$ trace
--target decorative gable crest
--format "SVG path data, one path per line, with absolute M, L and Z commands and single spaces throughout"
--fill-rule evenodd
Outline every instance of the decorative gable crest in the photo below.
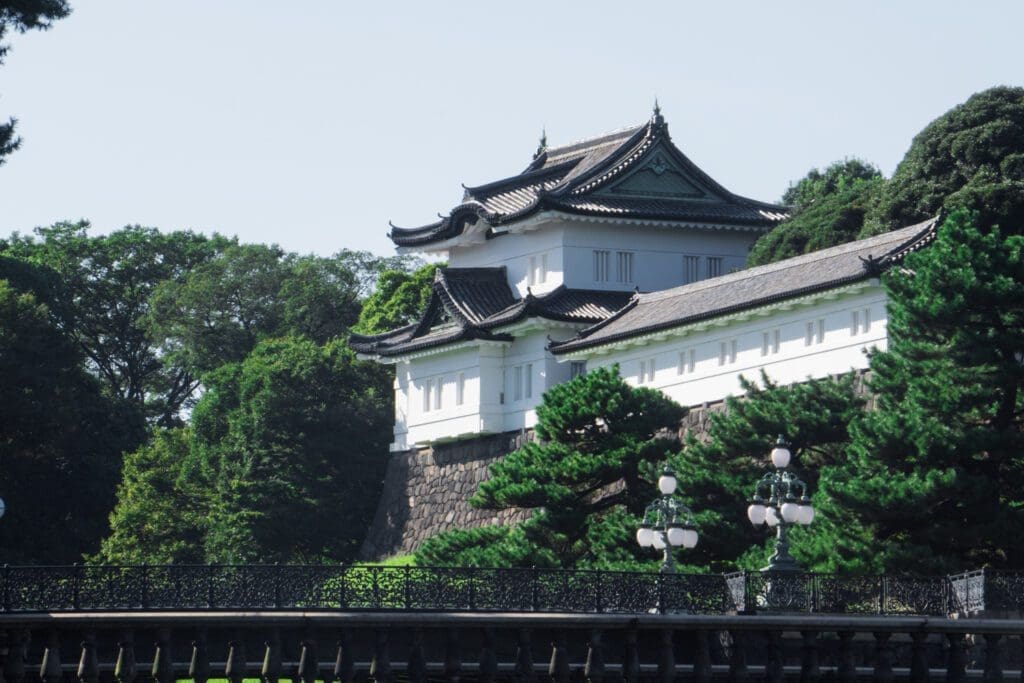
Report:
M 689 199 L 706 198 L 709 194 L 662 149 L 656 149 L 645 163 L 641 165 L 617 182 L 595 193 L 599 195 L 612 196 L 644 197 L 660 199 L 672 198 Z

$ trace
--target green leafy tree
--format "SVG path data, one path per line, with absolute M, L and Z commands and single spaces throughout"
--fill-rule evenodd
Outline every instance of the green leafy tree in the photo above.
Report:
M 686 410 L 654 389 L 629 387 L 619 376 L 617 367 L 598 368 L 546 391 L 537 410 L 536 439 L 490 466 L 490 475 L 470 501 L 473 506 L 493 509 L 534 508 L 534 515 L 516 529 L 505 532 L 488 529 L 457 533 L 426 547 L 421 563 L 440 562 L 447 564 L 484 561 L 498 565 L 517 564 L 565 566 L 605 566 L 639 562 L 632 551 L 634 545 L 621 542 L 633 533 L 639 516 L 655 494 L 655 469 L 679 443 L 675 435 Z M 494 540 L 492 553 L 461 552 L 475 539 Z M 627 548 L 627 557 L 619 557 L 616 548 Z M 446 546 L 450 556 L 444 558 L 439 550 Z
M 99 554 L 93 559 L 106 564 L 139 564 L 196 563 L 204 561 L 203 542 L 209 519 L 210 498 L 206 482 L 199 481 L 186 470 L 191 444 L 190 432 L 187 428 L 157 429 L 147 444 L 125 456 L 117 492 L 117 504 L 110 516 L 110 535 L 104 539 Z
M 345 561 L 354 558 L 374 512 L 382 480 L 391 421 L 391 394 L 386 372 L 376 365 L 358 362 L 340 341 L 321 346 L 300 337 L 261 341 L 243 361 L 223 366 L 208 376 L 208 389 L 193 412 L 194 449 L 184 475 L 211 483 L 210 523 L 205 540 L 206 559 L 222 562 L 283 561 Z
M 53 22 L 67 16 L 71 11 L 68 3 L 64 0 L 0 0 L 0 65 L 2 65 L 10 48 L 9 44 L 2 42 L 8 32 L 12 30 L 22 33 L 36 29 L 45 30 L 51 27 Z M 16 120 L 12 118 L 5 123 L 0 124 L 0 167 L 4 164 L 8 155 L 19 147 L 21 142 L 15 132 Z
M 782 200 L 793 207 L 792 215 L 756 241 L 748 257 L 748 266 L 761 265 L 851 241 L 857 238 L 864 226 L 865 217 L 876 201 L 885 182 L 879 170 L 869 163 L 856 159 L 848 159 L 835 163 L 823 170 L 813 169 L 802 179 L 789 187 Z
M 1024 533 L 1024 469 L 1021 464 L 1024 433 L 1024 236 L 1004 236 L 997 227 L 983 233 L 967 211 L 956 211 L 942 225 L 934 245 L 908 256 L 903 267 L 889 272 L 884 281 L 889 294 L 888 349 L 871 357 L 872 386 L 878 408 L 854 423 L 848 461 L 822 482 L 822 490 L 846 511 L 846 524 L 864 529 L 863 539 L 837 539 L 834 551 L 844 563 L 891 571 L 945 572 L 983 566 L 1020 567 L 1024 562 L 1024 550 L 1017 541 Z
M 378 334 L 401 327 L 416 321 L 425 308 L 430 298 L 436 270 L 444 264 L 429 264 L 420 267 L 411 273 L 404 270 L 386 270 L 380 274 L 375 291 L 364 301 L 358 322 L 354 329 L 361 334 Z
M 83 370 L 83 358 L 77 342 L 57 327 L 47 306 L 38 302 L 32 292 L 18 292 L 6 280 L 0 280 L 0 421 L 0 493 L 7 502 L 7 513 L 0 528 L 0 553 L 6 563 L 68 563 L 80 560 L 83 554 L 95 552 L 107 528 L 107 515 L 112 507 L 122 451 L 136 447 L 144 435 L 142 418 L 129 404 L 106 394 L 98 381 Z
M 865 401 L 857 392 L 857 378 L 853 373 L 834 379 L 824 379 L 789 385 L 778 385 L 762 374 L 760 384 L 741 377 L 743 396 L 726 398 L 725 410 L 711 414 L 707 440 L 699 440 L 688 434 L 682 453 L 672 461 L 679 481 L 679 494 L 692 508 L 703 531 L 699 545 L 687 553 L 686 560 L 709 571 L 732 571 L 738 566 L 752 570 L 765 565 L 772 543 L 763 529 L 755 529 L 746 518 L 746 508 L 755 486 L 770 466 L 766 459 L 776 435 L 783 433 L 791 444 L 795 464 L 802 478 L 815 490 L 819 472 L 841 460 L 843 450 L 849 441 L 848 426 L 862 412 Z M 808 544 L 816 544 L 813 534 L 822 535 L 823 519 L 819 518 L 810 529 L 793 529 L 793 555 L 808 568 L 821 569 L 825 560 L 810 549 Z
M 197 377 L 187 368 L 165 362 L 147 325 L 151 297 L 161 283 L 178 280 L 223 249 L 228 241 L 221 237 L 208 238 L 191 232 L 160 233 L 157 229 L 131 225 L 103 236 L 88 236 L 89 222 L 62 223 L 36 230 L 36 238 L 16 235 L 0 244 L 0 254 L 56 274 L 47 295 L 61 328 L 77 342 L 86 356 L 88 369 L 102 380 L 112 394 L 138 405 L 150 419 L 163 426 L 179 422 L 178 414 L 198 386 Z
M 320 344 L 345 335 L 358 318 L 361 310 L 360 293 L 374 261 L 360 252 L 343 253 L 331 258 L 303 256 L 285 252 L 275 245 L 233 244 L 214 258 L 192 270 L 184 279 L 163 281 L 152 297 L 152 311 L 148 318 L 150 331 L 163 343 L 163 354 L 169 361 L 200 375 L 228 363 L 240 362 L 261 340 L 288 335 L 300 335 Z
M 915 137 L 907 153 L 886 185 L 876 209 L 871 212 L 864 233 L 874 234 L 928 219 L 943 209 L 967 208 L 977 212 L 977 225 L 984 230 L 997 223 L 1006 231 L 1017 232 L 1024 230 L 1024 87 L 997 87 L 976 94 L 932 122 Z

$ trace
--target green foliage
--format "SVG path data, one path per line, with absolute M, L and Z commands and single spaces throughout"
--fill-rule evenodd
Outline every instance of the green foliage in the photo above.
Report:
M 105 395 L 100 384 L 83 369 L 83 357 L 75 341 L 55 325 L 51 311 L 29 292 L 19 292 L 0 279 L 0 404 L 3 408 L 0 424 L 0 451 L 3 455 L 3 466 L 0 470 L 0 489 L 7 503 L 7 513 L 0 528 L 0 550 L 6 563 L 70 563 L 78 560 L 83 553 L 95 551 L 106 529 L 106 515 L 112 505 L 122 451 L 140 443 L 144 427 L 138 414 L 119 400 Z
M 378 366 L 356 362 L 353 354 L 338 341 L 322 347 L 302 338 L 283 338 L 260 342 L 242 362 L 228 365 L 209 375 L 209 390 L 195 407 L 193 460 L 186 469 L 187 475 L 211 481 L 210 523 L 205 541 L 207 559 L 222 562 L 352 560 L 373 514 L 382 478 L 391 417 L 389 384 L 386 372 Z
M 203 561 L 203 536 L 208 520 L 208 490 L 205 482 L 198 481 L 182 469 L 189 456 L 191 437 L 188 428 L 158 429 L 148 443 L 125 457 L 117 493 L 117 504 L 110 518 L 111 533 L 103 542 L 99 555 L 95 559 L 106 564 L 136 564 L 198 563 Z
M 1024 87 L 997 87 L 976 94 L 932 122 L 914 138 L 911 147 L 887 184 L 876 209 L 869 216 L 864 234 L 875 234 L 930 218 L 943 208 L 949 211 L 966 208 L 976 211 L 978 226 L 984 230 L 998 223 L 1007 231 L 1019 232 L 1024 230 Z
M 44 287 L 59 326 L 77 342 L 87 357 L 88 367 L 114 395 L 137 405 L 149 418 L 161 425 L 176 424 L 181 410 L 199 384 L 194 374 L 185 368 L 165 362 L 146 324 L 151 298 L 160 283 L 179 279 L 223 249 L 228 241 L 218 236 L 209 238 L 189 232 L 161 233 L 153 228 L 129 226 L 102 236 L 88 236 L 89 223 L 60 223 L 36 230 L 37 239 L 16 235 L 0 245 L 9 269 L 39 266 L 38 272 L 53 273 L 42 277 L 32 289 L 38 292 Z
M 681 454 L 672 460 L 679 482 L 679 494 L 693 510 L 703 533 L 698 547 L 686 553 L 686 560 L 709 571 L 732 571 L 739 557 L 741 567 L 752 569 L 764 566 L 770 542 L 764 530 L 753 528 L 746 517 L 746 504 L 756 483 L 768 469 L 767 457 L 776 434 L 786 435 L 803 479 L 815 489 L 819 472 L 840 460 L 843 447 L 849 441 L 848 426 L 863 410 L 864 400 L 857 395 L 854 374 L 780 387 L 763 374 L 760 384 L 741 378 L 743 397 L 727 397 L 725 411 L 713 413 L 710 418 L 709 438 L 704 442 L 688 436 Z M 804 529 L 794 529 L 794 555 L 809 568 L 819 568 L 824 559 L 810 552 Z M 809 530 L 816 534 L 822 527 L 820 519 Z
M 847 242 L 857 238 L 864 226 L 865 216 L 876 201 L 885 182 L 879 170 L 872 165 L 857 159 L 849 159 L 832 164 L 823 171 L 814 168 L 802 179 L 788 189 L 782 200 L 793 206 L 793 215 L 757 240 L 752 248 L 747 261 L 748 266 L 761 265 Z
M 21 33 L 34 29 L 43 30 L 50 28 L 54 21 L 66 17 L 71 11 L 66 0 L 0 0 L 0 41 L 5 37 L 8 31 L 12 29 Z M 21 140 L 15 134 L 16 120 L 12 118 L 5 123 L 0 124 L 0 167 L 4 164 L 8 155 L 19 147 Z M 0 66 L 11 46 L 6 43 L 0 42 Z
M 455 529 L 427 539 L 414 553 L 417 566 L 521 567 L 556 567 L 560 565 L 558 558 L 550 549 L 539 547 L 528 538 L 522 525 L 509 526 L 487 526 L 470 529 Z
M 608 552 L 634 531 L 639 516 L 656 493 L 651 481 L 655 467 L 678 443 L 674 436 L 685 410 L 659 392 L 648 388 L 633 389 L 618 376 L 618 368 L 599 368 L 547 390 L 537 410 L 536 439 L 492 465 L 489 480 L 483 483 L 470 501 L 474 506 L 494 509 L 534 508 L 533 517 L 511 530 L 490 529 L 451 533 L 435 540 L 417 560 L 420 564 L 467 562 L 569 567 L 603 565 L 626 558 L 609 558 Z M 486 549 L 471 547 L 483 540 L 493 540 Z
M 933 246 L 907 257 L 904 267 L 891 271 L 884 280 L 889 294 L 889 349 L 871 357 L 872 387 L 879 408 L 853 424 L 849 460 L 822 484 L 822 493 L 831 497 L 844 511 L 844 524 L 866 530 L 862 538 L 836 539 L 834 550 L 841 564 L 900 571 L 943 572 L 985 566 L 1016 568 L 1024 565 L 1024 548 L 1014 541 L 1024 535 L 1024 474 L 1020 457 L 1024 444 L 1024 236 L 1005 236 L 997 229 L 979 231 L 972 214 L 958 210 L 945 221 Z
M 386 270 L 380 274 L 375 292 L 365 300 L 358 322 L 353 330 L 363 334 L 378 334 L 407 325 L 417 320 L 429 301 L 436 271 L 444 264 L 429 264 L 420 267 L 411 273 L 403 270 Z

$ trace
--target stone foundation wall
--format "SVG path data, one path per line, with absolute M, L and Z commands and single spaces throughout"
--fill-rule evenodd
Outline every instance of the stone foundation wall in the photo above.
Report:
M 413 552 L 427 538 L 446 530 L 516 522 L 530 516 L 527 510 L 479 510 L 469 506 L 468 500 L 486 476 L 491 463 L 518 448 L 532 433 L 515 432 L 481 437 L 465 441 L 393 453 L 390 457 L 380 502 L 359 558 L 368 561 Z M 710 424 L 710 416 L 725 409 L 723 401 L 691 407 L 680 425 L 680 437 L 691 431 L 699 440 L 707 436 Z M 866 381 L 868 373 L 858 373 L 857 392 L 867 394 Z
M 497 459 L 518 448 L 530 434 L 515 432 L 487 436 L 465 441 L 393 453 L 388 464 L 381 498 L 372 524 L 359 556 L 360 560 L 375 560 L 412 552 L 427 538 L 447 530 L 516 522 L 528 516 L 529 512 L 524 510 L 480 510 L 469 506 L 468 500 L 481 482 L 487 478 L 488 466 Z

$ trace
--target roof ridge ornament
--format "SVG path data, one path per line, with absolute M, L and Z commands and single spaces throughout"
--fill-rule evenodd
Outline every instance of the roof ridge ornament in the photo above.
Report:
M 539 142 L 538 147 L 533 156 L 533 159 L 536 160 L 546 153 L 548 150 L 548 142 L 546 132 L 546 127 L 542 126 L 542 133 Z
M 653 122 L 656 126 L 660 126 L 664 124 L 664 118 L 662 115 L 661 108 L 657 97 L 655 97 L 653 111 Z

